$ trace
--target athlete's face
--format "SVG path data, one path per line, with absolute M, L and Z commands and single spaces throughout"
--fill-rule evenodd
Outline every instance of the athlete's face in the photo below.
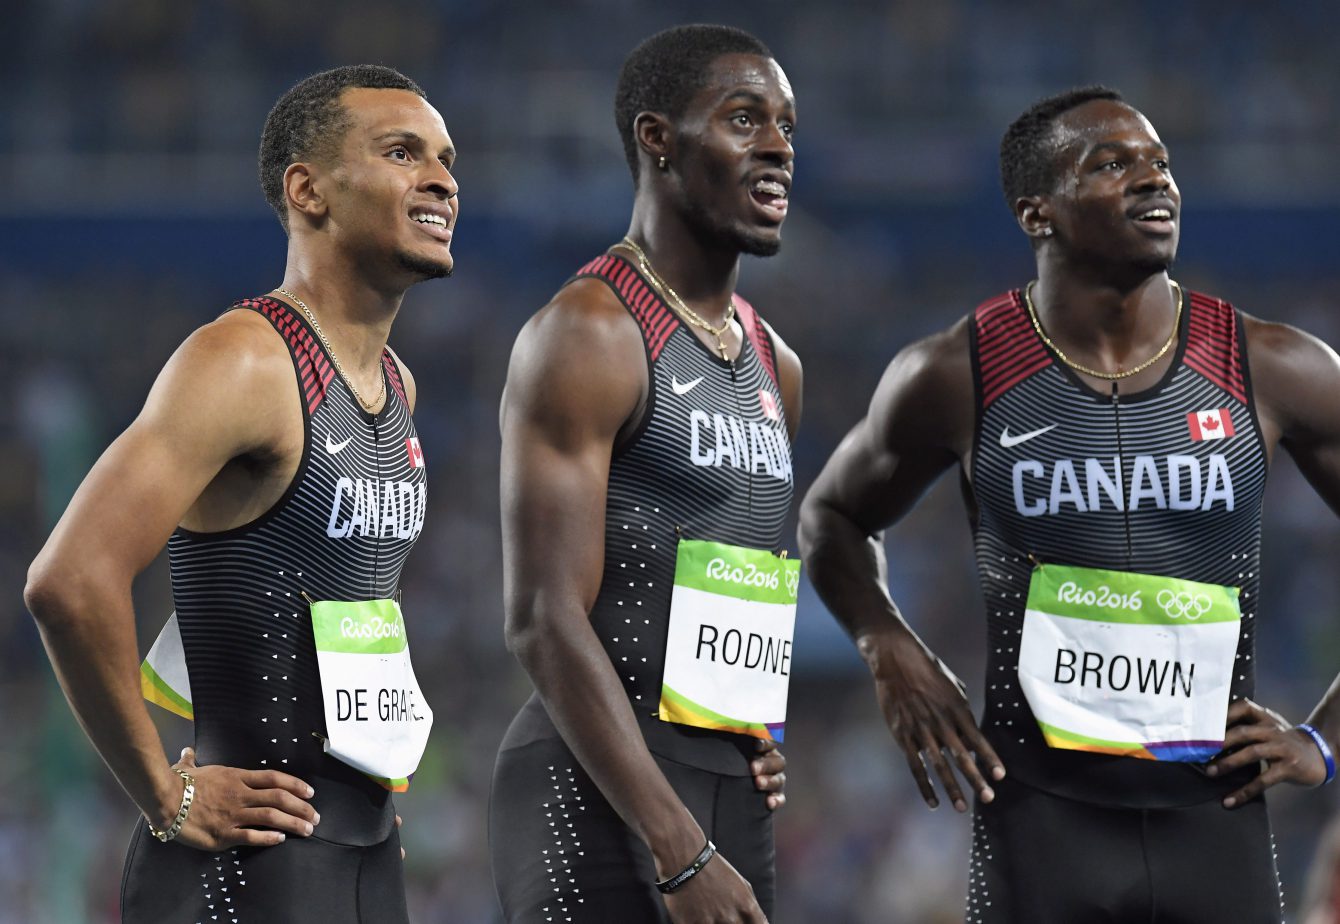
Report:
M 1102 264 L 1131 265 L 1156 272 L 1170 268 L 1176 255 L 1180 222 L 1180 194 L 1171 172 L 1168 153 L 1148 119 L 1128 105 L 1113 100 L 1096 100 L 1084 104 L 1058 117 L 1055 129 L 1060 167 L 1057 189 L 1043 198 L 1056 242 L 1068 253 Z
M 678 190 L 684 210 L 701 230 L 747 253 L 770 255 L 779 250 L 781 225 L 785 220 L 794 165 L 793 134 L 796 118 L 794 97 L 787 77 L 774 59 L 754 55 L 731 54 L 718 57 L 710 66 L 705 82 L 677 123 L 672 158 L 681 181 Z
M 329 197 L 331 218 L 344 247 L 375 263 L 389 257 L 394 267 L 419 279 L 449 275 L 454 264 L 450 246 L 459 209 L 458 186 L 451 172 L 457 154 L 440 114 L 419 95 L 405 90 L 356 88 L 343 92 L 341 99 L 351 121 L 344 137 L 339 163 L 331 167 L 336 193 Z

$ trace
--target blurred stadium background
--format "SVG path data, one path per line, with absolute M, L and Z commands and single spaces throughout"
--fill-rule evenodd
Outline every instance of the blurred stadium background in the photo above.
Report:
M 114 922 L 123 851 L 136 814 L 76 728 L 19 597 L 26 567 L 96 455 L 135 416 L 154 374 L 183 337 L 239 297 L 268 290 L 281 279 L 285 239 L 259 192 L 254 163 L 260 128 L 273 99 L 304 75 L 337 64 L 370 61 L 396 66 L 424 85 L 458 143 L 463 212 L 456 239 L 456 277 L 412 290 L 391 339 L 420 381 L 418 422 L 432 473 L 432 513 L 404 580 L 418 666 L 438 721 L 414 789 L 401 799 L 414 920 L 482 924 L 497 920 L 486 851 L 488 782 L 498 740 L 530 685 L 502 645 L 497 493 L 497 405 L 510 344 L 518 327 L 580 263 L 620 237 L 632 194 L 610 113 L 617 67 L 637 40 L 676 21 L 725 21 L 752 30 L 772 46 L 798 92 L 797 179 L 781 256 L 745 264 L 740 285 L 806 361 L 806 414 L 796 455 L 799 491 L 860 415 L 885 363 L 902 344 L 947 324 L 986 297 L 1031 278 L 1031 256 L 998 194 L 995 147 L 1006 124 L 1037 97 L 1090 81 L 1120 87 L 1168 141 L 1186 205 L 1178 279 L 1340 343 L 1340 169 L 1340 70 L 1333 61 L 1339 16 L 1326 0 L 1096 3 L 832 0 L 825 4 L 674 2 L 468 3 L 451 0 L 190 3 L 177 0 L 9 0 L 0 30 L 0 361 L 7 397 L 0 408 L 0 615 L 0 924 Z M 864 669 L 811 591 L 800 607 L 789 733 L 789 803 L 778 820 L 780 923 L 955 922 L 967 887 L 968 819 L 925 810 L 881 721 Z M 1340 667 L 1338 528 L 1283 454 L 1269 485 L 1259 699 L 1299 722 Z M 891 584 L 913 623 L 977 693 L 982 669 L 981 612 L 956 478 L 948 477 L 890 538 Z M 1297 907 L 1320 830 L 1336 805 L 1334 794 L 1279 791 L 1271 798 L 1288 905 Z M 172 608 L 161 561 L 137 585 L 142 648 Z M 190 726 L 159 714 L 169 752 L 190 742 Z

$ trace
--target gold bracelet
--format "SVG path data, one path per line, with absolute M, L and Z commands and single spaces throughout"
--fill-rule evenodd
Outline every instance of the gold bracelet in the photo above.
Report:
M 185 785 L 180 806 L 173 823 L 165 830 L 158 830 L 146 819 L 151 834 L 161 842 L 166 843 L 174 839 L 179 833 L 189 813 L 194 796 L 195 782 L 193 776 L 177 768 L 170 768 L 185 781 Z

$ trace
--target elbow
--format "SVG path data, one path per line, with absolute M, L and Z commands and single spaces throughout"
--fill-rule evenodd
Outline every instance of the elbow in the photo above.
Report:
M 816 555 L 821 544 L 824 530 L 823 526 L 827 508 L 812 489 L 803 499 L 800 507 L 798 519 L 797 541 L 800 554 L 808 569 Z
M 67 586 L 60 576 L 39 557 L 29 568 L 23 594 L 25 606 L 35 621 L 44 628 L 49 628 L 65 620 L 71 608 Z
M 47 633 L 68 628 L 76 624 L 81 613 L 97 611 L 92 602 L 96 589 L 85 571 L 77 567 L 69 567 L 42 554 L 32 563 L 29 569 L 23 595 L 25 606 L 42 631 Z
M 537 602 L 532 595 L 521 595 L 509 594 L 505 604 L 505 618 L 504 641 L 507 649 L 528 671 L 534 662 L 545 635 L 544 619 Z

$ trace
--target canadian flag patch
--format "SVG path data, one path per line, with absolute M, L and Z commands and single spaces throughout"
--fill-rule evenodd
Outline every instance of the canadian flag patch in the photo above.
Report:
M 1222 408 L 1218 409 L 1198 411 L 1187 414 L 1187 418 L 1191 439 L 1195 441 L 1226 439 L 1235 435 L 1235 430 L 1229 409 Z
M 764 389 L 760 388 L 758 392 L 763 415 L 774 422 L 780 422 L 781 416 L 777 401 L 771 393 Z
M 419 439 L 415 437 L 405 439 L 410 466 L 412 468 L 421 468 L 425 467 L 425 462 Z

